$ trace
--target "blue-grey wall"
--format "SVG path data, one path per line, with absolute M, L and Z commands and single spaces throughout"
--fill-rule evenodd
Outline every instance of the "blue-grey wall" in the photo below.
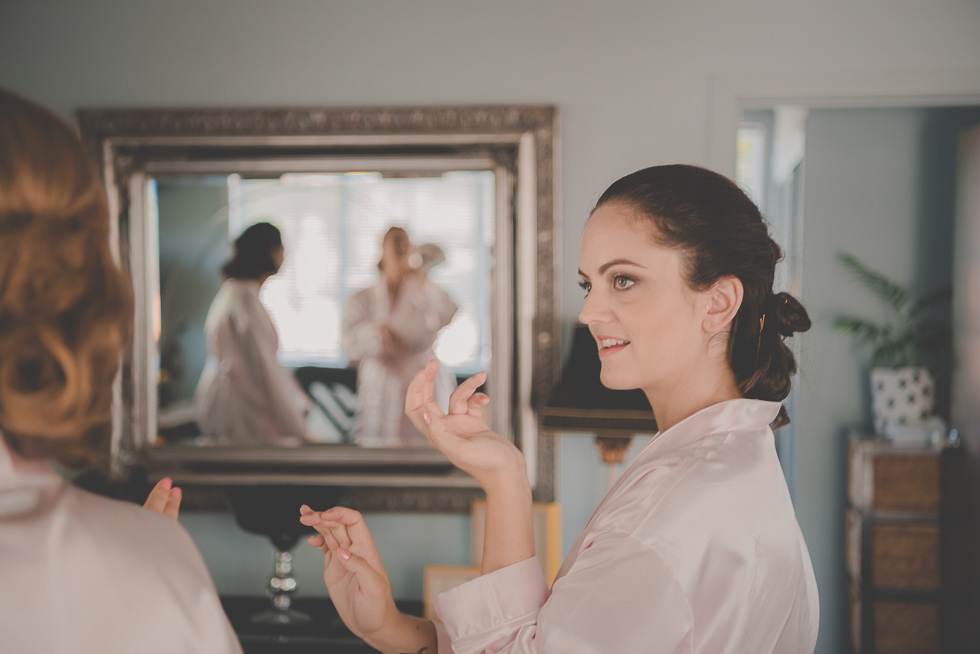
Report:
M 846 491 L 846 429 L 870 426 L 870 390 L 862 361 L 868 352 L 855 348 L 849 338 L 830 329 L 835 316 L 845 313 L 885 319 L 884 307 L 844 270 L 835 257 L 843 250 L 852 253 L 868 265 L 920 293 L 951 283 L 957 146 L 957 135 L 967 126 L 980 124 L 980 109 L 827 109 L 811 111 L 807 122 L 804 214 L 803 297 L 815 324 L 802 340 L 797 462 L 797 513 L 807 540 L 821 592 L 822 627 L 826 633 L 837 624 L 845 624 L 847 590 L 844 569 L 844 511 Z
M 170 375 L 160 399 L 161 405 L 174 401 L 191 402 L 207 356 L 204 327 L 207 312 L 222 283 L 221 266 L 230 258 L 231 250 L 228 228 L 228 193 L 226 179 L 216 176 L 200 176 L 195 178 L 162 178 L 158 180 L 159 237 L 161 300 L 161 350 L 167 350 L 161 361 L 161 369 L 176 369 L 177 373 Z
M 790 4 L 777 0 L 684 2 L 680 0 L 590 2 L 553 0 L 463 3 L 452 0 L 417 0 L 412 2 L 301 0 L 282 2 L 247 0 L 136 2 L 129 0 L 5 0 L 0 3 L 0 84 L 22 92 L 68 117 L 81 106 L 323 105 L 542 102 L 558 104 L 561 112 L 562 316 L 570 325 L 582 301 L 574 280 L 580 234 L 590 205 L 610 181 L 641 166 L 679 161 L 702 164 L 708 151 L 710 84 L 717 77 L 744 73 L 809 75 L 840 71 L 867 75 L 980 69 L 980 5 L 970 0 L 905 0 L 899 11 L 894 0 L 803 0 Z M 804 341 L 804 396 L 801 400 L 798 511 L 814 560 L 824 604 L 819 653 L 841 652 L 844 636 L 840 514 L 845 479 L 840 429 L 863 418 L 860 367 L 825 330 L 829 312 L 862 305 L 863 300 L 831 262 L 839 233 L 848 233 L 852 249 L 883 252 L 881 225 L 896 233 L 904 265 L 922 269 L 912 247 L 915 216 L 877 208 L 888 194 L 874 194 L 867 203 L 833 207 L 834 197 L 818 200 L 819 178 L 809 184 L 804 299 L 814 311 L 818 326 Z M 399 596 L 419 596 L 423 563 L 466 563 L 469 556 L 468 524 L 464 516 L 369 516 Z M 229 516 L 185 515 L 182 519 L 200 545 L 222 592 L 259 592 L 272 561 L 263 542 L 240 533 Z M 570 436 L 561 439 L 558 467 L 566 549 L 602 495 L 607 478 L 588 439 Z M 316 560 L 300 553 L 302 592 L 312 592 L 320 583 Z M 811 137 L 812 168 L 833 156 Z

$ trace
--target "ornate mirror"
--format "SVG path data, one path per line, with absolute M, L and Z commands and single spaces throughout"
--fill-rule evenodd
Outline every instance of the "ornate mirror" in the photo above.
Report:
M 395 437 L 404 397 L 393 398 L 384 375 L 419 363 L 397 353 L 429 351 L 440 363 L 441 375 L 452 384 L 480 370 L 487 370 L 488 422 L 524 450 L 537 499 L 553 500 L 553 457 L 550 439 L 538 439 L 535 405 L 555 383 L 558 369 L 555 279 L 556 111 L 550 106 L 232 109 L 87 109 L 77 112 L 81 134 L 102 167 L 117 228 L 114 239 L 135 291 L 134 338 L 120 378 L 110 474 L 120 480 L 136 468 L 189 485 L 318 485 L 344 488 L 345 500 L 365 510 L 466 510 L 479 489 L 424 440 Z M 239 285 L 227 266 L 251 226 L 273 224 L 282 240 L 275 273 Z M 369 307 L 403 319 L 406 328 L 384 335 L 376 369 L 369 367 L 354 335 Z M 404 231 L 403 253 L 417 296 L 388 285 L 382 258 L 392 226 Z M 283 430 L 250 410 L 286 389 L 301 408 L 301 425 Z M 210 413 L 207 384 L 222 376 L 233 378 L 241 360 L 250 365 L 229 387 L 246 399 Z M 443 318 L 436 322 L 418 306 L 423 296 L 441 297 Z M 214 328 L 223 309 L 246 314 L 229 333 Z M 239 309 L 238 301 L 255 303 L 261 316 Z M 228 363 L 224 351 L 236 347 L 237 363 Z M 252 343 L 267 338 L 265 355 Z

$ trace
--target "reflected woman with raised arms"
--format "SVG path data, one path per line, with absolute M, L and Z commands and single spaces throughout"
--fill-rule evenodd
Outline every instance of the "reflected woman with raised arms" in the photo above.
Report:
M 357 367 L 357 406 L 352 438 L 356 444 L 367 447 L 428 447 L 429 443 L 403 412 L 403 399 L 415 372 L 434 356 L 433 345 L 440 331 L 451 322 L 458 308 L 451 298 L 429 278 L 426 258 L 413 248 L 406 230 L 396 226 L 387 230 L 382 241 L 382 255 L 378 265 L 381 278 L 372 286 L 355 293 L 349 301 L 344 318 L 343 346 L 352 363 Z M 449 371 L 441 369 L 436 377 L 434 395 L 440 406 L 446 406 L 456 380 Z
M 782 339 L 811 326 L 806 311 L 792 295 L 773 292 L 774 267 L 781 254 L 756 207 L 735 184 L 720 175 L 691 165 L 646 168 L 618 180 L 603 193 L 585 226 L 580 253 L 580 277 L 586 298 L 579 318 L 589 326 L 600 351 L 602 384 L 615 389 L 643 389 L 660 428 L 607 494 L 574 544 L 550 590 L 534 557 L 530 488 L 521 452 L 510 441 L 489 430 L 480 413 L 488 398 L 475 392 L 484 379 L 482 372 L 457 387 L 446 414 L 431 400 L 435 366 L 431 363 L 415 377 L 406 398 L 405 411 L 433 444 L 478 481 L 488 496 L 482 576 L 437 596 L 436 607 L 442 622 L 428 622 L 396 611 L 387 577 L 364 521 L 357 512 L 340 507 L 319 513 L 302 506 L 300 520 L 320 532 L 309 540 L 324 553 L 324 580 L 344 622 L 358 635 L 382 652 L 505 652 L 702 653 L 802 653 L 814 651 L 818 626 L 818 597 L 810 559 L 777 458 L 772 429 L 788 422 L 780 401 L 788 395 L 796 361 Z

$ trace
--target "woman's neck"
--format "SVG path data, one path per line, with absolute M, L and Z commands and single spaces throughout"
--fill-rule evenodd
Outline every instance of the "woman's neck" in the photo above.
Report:
M 721 371 L 714 370 L 689 373 L 682 378 L 666 385 L 644 390 L 653 410 L 659 432 L 662 433 L 698 411 L 722 402 L 743 397 L 736 382 L 734 374 L 726 365 Z
M 236 277 L 230 278 L 239 283 L 254 285 L 259 290 L 265 282 L 272 275 L 268 274 L 257 277 Z

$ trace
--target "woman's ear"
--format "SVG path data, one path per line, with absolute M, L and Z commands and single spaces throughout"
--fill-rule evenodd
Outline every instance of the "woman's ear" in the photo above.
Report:
M 702 323 L 702 327 L 706 333 L 715 334 L 725 329 L 734 319 L 737 314 L 742 302 L 744 290 L 741 280 L 733 276 L 728 276 L 720 279 L 709 289 L 704 294 L 704 302 L 706 306 L 706 312 Z

